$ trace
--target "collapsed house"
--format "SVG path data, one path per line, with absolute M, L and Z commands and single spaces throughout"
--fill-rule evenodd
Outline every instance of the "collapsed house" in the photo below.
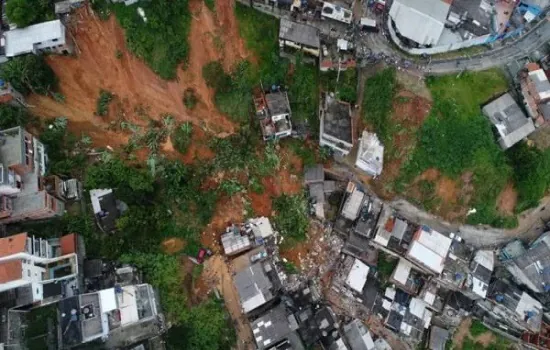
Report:
M 274 231 L 268 218 L 266 217 L 257 217 L 259 218 L 250 219 L 242 224 L 231 224 L 221 236 L 221 241 L 225 255 L 232 256 L 251 249 L 256 246 L 263 244 L 266 239 L 274 235 Z
M 356 167 L 362 170 L 371 176 L 376 177 L 382 173 L 383 167 L 383 159 L 384 147 L 379 140 L 376 134 L 363 131 L 362 136 L 359 142 L 359 147 L 355 164 Z

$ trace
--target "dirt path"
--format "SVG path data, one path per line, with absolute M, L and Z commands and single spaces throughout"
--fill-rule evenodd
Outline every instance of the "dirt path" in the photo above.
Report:
M 454 348 L 459 349 L 461 350 L 464 339 L 468 336 L 472 321 L 471 318 L 465 318 L 460 324 L 453 336 L 453 342 Z
M 497 199 L 497 207 L 499 212 L 504 215 L 515 215 L 515 209 L 518 197 L 518 194 L 513 185 L 513 183 L 508 183 L 500 194 Z
M 237 292 L 233 284 L 232 276 L 233 272 L 229 266 L 220 255 L 214 255 L 205 262 L 202 278 L 204 282 L 212 288 L 216 287 L 222 294 L 227 308 L 230 314 L 237 333 L 237 337 L 238 341 L 237 345 L 238 349 L 246 350 L 254 348 L 252 334 L 248 321 L 242 312 Z
M 128 52 L 123 31 L 113 16 L 106 21 L 101 21 L 85 8 L 78 10 L 75 15 L 77 25 L 72 30 L 80 51 L 79 57 L 50 56 L 46 59 L 59 78 L 61 92 L 65 97 L 65 103 L 60 103 L 43 96 L 30 96 L 29 103 L 41 117 L 49 117 L 66 116 L 70 120 L 69 129 L 77 134 L 85 133 L 91 136 L 95 146 L 119 146 L 127 142 L 128 136 L 113 131 L 122 120 L 139 125 L 146 125 L 147 117 L 143 118 L 143 110 L 149 117 L 158 119 L 161 114 L 168 113 L 174 116 L 177 121 L 189 121 L 208 132 L 223 136 L 234 132 L 236 126 L 228 118 L 217 111 L 213 102 L 213 91 L 207 87 L 202 77 L 202 66 L 209 61 L 221 59 L 224 63 L 227 68 L 248 55 L 238 34 L 233 11 L 233 1 L 219 0 L 217 6 L 217 10 L 214 14 L 206 8 L 202 0 L 191 0 L 190 7 L 193 16 L 190 35 L 190 50 L 189 63 L 186 70 L 178 69 L 176 81 L 166 81 L 161 79 L 140 59 Z M 96 103 L 100 89 L 106 89 L 114 94 L 119 105 L 116 116 L 102 117 L 95 116 Z M 183 105 L 182 96 L 185 88 L 193 88 L 200 101 L 192 112 Z M 118 59 L 116 52 L 121 52 L 122 56 Z

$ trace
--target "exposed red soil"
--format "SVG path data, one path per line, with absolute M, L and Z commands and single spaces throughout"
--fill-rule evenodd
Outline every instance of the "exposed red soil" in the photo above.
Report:
M 223 136 L 234 132 L 236 126 L 228 118 L 217 111 L 213 102 L 213 92 L 202 79 L 202 66 L 209 61 L 221 59 L 227 68 L 248 55 L 239 36 L 233 12 L 234 1 L 218 1 L 216 14 L 206 9 L 203 0 L 191 0 L 190 7 L 193 17 L 189 39 L 190 43 L 189 63 L 186 70 L 178 69 L 177 78 L 173 81 L 162 80 L 140 59 L 128 52 L 123 31 L 113 15 L 106 21 L 101 21 L 85 8 L 77 10 L 74 15 L 77 20 L 71 30 L 79 49 L 78 57 L 48 56 L 47 61 L 60 79 L 60 91 L 65 97 L 65 103 L 59 103 L 48 97 L 35 95 L 29 98 L 29 104 L 35 107 L 38 114 L 44 117 L 66 116 L 70 120 L 69 129 L 78 135 L 85 133 L 92 137 L 95 146 L 104 147 L 108 145 L 114 148 L 125 144 L 128 140 L 128 136 L 112 130 L 111 122 L 125 121 L 139 125 L 146 125 L 148 117 L 158 119 L 161 114 L 168 113 L 173 115 L 178 122 L 189 121 L 196 125 L 195 129 L 204 128 L 207 132 Z M 106 89 L 114 94 L 118 103 L 111 103 L 110 116 L 106 118 L 95 116 L 96 104 L 100 89 Z M 184 106 L 182 99 L 183 92 L 189 87 L 196 92 L 199 102 L 192 112 Z M 138 106 L 147 111 L 147 118 L 135 111 Z M 216 37 L 224 44 L 216 46 L 213 42 Z M 116 57 L 117 50 L 123 53 L 121 58 Z
M 436 188 L 436 192 L 437 196 L 447 203 L 456 203 L 459 192 L 456 181 L 444 176 L 443 176 L 437 181 Z
M 504 215 L 514 215 L 516 204 L 517 204 L 518 194 L 514 187 L 512 183 L 508 183 L 501 193 L 499 195 L 497 199 L 497 207 L 499 212 Z
M 193 164 L 196 160 L 207 161 L 212 159 L 215 157 L 215 153 L 209 148 L 207 144 L 209 137 L 202 129 L 195 127 L 193 130 L 191 142 L 186 154 L 182 154 L 174 148 L 171 138 L 169 136 L 162 147 L 162 152 L 172 159 L 178 159 L 185 164 Z
M 220 237 L 229 223 L 240 223 L 244 221 L 244 201 L 242 195 L 235 195 L 231 197 L 224 197 L 217 202 L 214 214 L 211 222 L 201 236 L 201 242 L 204 247 L 210 248 L 213 252 L 218 253 L 218 252 L 223 253 L 220 243 Z
M 185 247 L 186 243 L 185 241 L 179 238 L 171 238 L 163 241 L 162 245 L 163 249 L 164 252 L 168 254 L 174 254 L 180 251 Z
M 302 266 L 305 264 L 310 265 L 314 267 L 323 265 L 325 261 L 325 254 L 322 253 L 331 249 L 327 246 L 331 242 L 322 238 L 324 233 L 322 225 L 315 222 L 311 222 L 308 232 L 308 238 L 306 241 L 295 244 L 291 246 L 285 246 L 284 241 L 280 252 L 280 256 L 293 263 L 296 267 L 301 268 L 303 267 L 309 269 L 309 266 Z
M 426 170 L 416 179 L 419 180 L 434 181 L 438 179 L 440 175 L 440 174 L 438 170 L 434 168 L 431 168 Z

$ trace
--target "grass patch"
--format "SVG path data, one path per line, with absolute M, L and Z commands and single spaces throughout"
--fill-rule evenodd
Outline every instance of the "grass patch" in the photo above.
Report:
M 489 330 L 482 322 L 478 320 L 474 320 L 471 325 L 469 330 L 470 334 L 474 337 L 476 337 L 489 331 Z
M 204 0 L 205 5 L 207 6 L 210 11 L 214 12 L 216 11 L 216 7 L 215 0 Z
M 100 116 L 106 116 L 108 113 L 108 109 L 111 102 L 113 98 L 113 94 L 109 91 L 101 89 L 97 100 L 96 107 L 96 114 Z
M 111 5 L 112 9 L 121 25 L 125 30 L 128 47 L 135 55 L 141 58 L 163 79 L 172 79 L 176 77 L 176 71 L 179 64 L 187 61 L 189 50 L 188 38 L 191 21 L 191 17 L 187 0 L 172 1 L 168 0 L 156 0 L 158 1 L 143 2 L 129 6 L 119 3 Z M 148 21 L 146 21 L 137 13 L 138 6 L 142 8 Z
M 306 240 L 309 226 L 308 207 L 308 202 L 304 194 L 291 195 L 283 195 L 274 199 L 273 202 L 273 207 L 276 212 L 274 219 L 274 223 L 279 232 L 286 238 L 286 243 L 289 244 Z
M 379 251 L 377 266 L 378 276 L 379 280 L 383 283 L 387 283 L 398 263 L 398 260 L 383 252 Z
M 396 91 L 397 83 L 395 69 L 391 68 L 386 68 L 367 80 L 365 86 L 363 100 L 363 118 L 365 122 L 371 125 L 384 145 L 389 145 L 391 142 L 391 124 L 389 120 L 391 113 L 393 101 Z
M 290 261 L 286 261 L 288 262 L 283 262 L 283 267 L 286 273 L 291 274 L 298 274 L 300 271 L 298 267 L 292 262 Z
M 496 199 L 512 175 L 512 170 L 504 153 L 496 143 L 490 122 L 481 114 L 480 105 L 499 93 L 507 89 L 507 82 L 500 69 L 474 73 L 465 73 L 458 77 L 454 75 L 439 77 L 432 77 L 426 80 L 434 100 L 431 112 L 420 129 L 416 149 L 404 167 L 398 185 L 401 189 L 426 169 L 436 168 L 444 175 L 456 180 L 466 171 L 472 171 L 475 193 L 469 205 L 478 211 L 467 218 L 468 224 L 487 224 L 497 227 L 512 227 L 518 223 L 515 218 L 501 216 L 496 209 Z
M 347 69 L 347 70 L 340 72 L 340 76 L 338 80 L 338 72 L 336 71 L 320 72 L 320 84 L 323 91 L 335 92 L 337 98 L 353 105 L 357 102 L 357 87 L 358 81 L 356 69 Z

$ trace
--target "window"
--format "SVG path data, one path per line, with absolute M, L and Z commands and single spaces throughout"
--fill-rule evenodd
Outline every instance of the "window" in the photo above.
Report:
M 31 269 L 27 270 L 28 277 L 32 276 L 31 275 L 31 271 L 29 270 Z
M 53 41 L 51 42 L 56 42 L 59 40 L 56 38 L 51 40 Z

